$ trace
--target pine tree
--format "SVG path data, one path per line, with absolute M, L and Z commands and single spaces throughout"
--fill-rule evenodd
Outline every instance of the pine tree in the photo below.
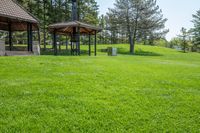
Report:
M 182 26 L 181 33 L 181 34 L 177 36 L 180 38 L 181 42 L 182 49 L 184 52 L 185 54 L 188 47 L 188 34 L 187 29 L 186 29 L 183 27 Z
M 142 13 L 141 14 L 141 21 L 139 25 L 139 29 L 141 29 L 137 32 L 140 32 L 140 36 L 139 36 L 144 42 L 145 44 L 148 40 L 150 45 L 153 45 L 154 40 L 158 39 L 165 38 L 165 35 L 170 31 L 167 29 L 163 29 L 165 28 L 165 24 L 167 20 L 166 18 L 163 18 L 162 12 L 156 2 L 156 0 L 147 0 L 144 4 L 144 9 Z
M 71 21 L 71 14 L 72 10 L 71 6 L 71 0 L 17 0 L 25 9 L 29 11 L 36 17 L 40 20 L 40 28 L 42 33 L 41 36 L 41 41 L 42 41 L 44 45 L 44 49 L 46 48 L 46 44 L 49 42 L 46 40 L 50 39 L 51 35 L 47 32 L 48 25 L 52 24 L 53 23 Z M 97 2 L 94 1 L 96 0 L 77 0 L 79 5 L 78 8 L 79 20 L 87 23 L 96 25 L 99 23 L 98 16 L 98 7 Z
M 96 1 L 94 0 L 78 0 L 78 17 L 80 21 L 91 24 L 97 25 L 99 23 L 98 16 L 98 12 L 99 6 L 98 6 Z
M 194 48 L 196 51 L 199 46 L 200 48 L 200 10 L 198 10 L 196 14 L 193 15 L 193 20 L 192 21 L 194 25 L 194 29 L 193 27 L 192 30 L 191 29 L 193 35 L 193 39 L 194 41 L 193 42 Z
M 146 41 L 148 39 L 152 41 L 152 44 L 154 39 L 163 38 L 165 38 L 164 37 L 168 31 L 164 29 L 165 25 L 165 22 L 168 20 L 163 18 L 162 12 L 159 8 L 156 3 L 156 0 L 116 0 L 115 4 L 113 9 L 109 9 L 109 11 L 107 14 L 110 20 L 110 26 L 116 26 L 121 33 L 122 35 L 122 31 L 127 31 L 123 34 L 127 34 L 129 39 L 130 47 L 130 53 L 132 54 L 134 53 L 134 49 L 135 43 L 137 40 L 144 40 Z M 117 30 L 115 29 L 109 29 L 112 30 Z
M 141 8 L 142 2 L 141 0 L 116 0 L 116 3 L 113 5 L 115 6 L 113 9 L 109 9 L 109 12 L 107 14 L 110 20 L 111 20 L 110 22 L 114 24 L 112 25 L 117 25 L 114 23 L 118 23 L 119 27 L 123 27 L 126 31 L 129 37 L 130 49 L 130 53 L 133 54 L 134 52 L 134 47 L 135 43 L 136 35 L 138 28 L 138 20 L 140 15 L 139 14 L 143 9 Z

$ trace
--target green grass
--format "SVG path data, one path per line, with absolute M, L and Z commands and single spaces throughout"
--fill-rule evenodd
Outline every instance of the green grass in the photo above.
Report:
M 120 55 L 116 57 L 109 57 L 104 53 L 100 51 L 108 46 L 103 45 L 99 45 L 98 57 L 79 56 L 81 57 L 42 55 L 44 56 L 14 57 L 0 57 L 0 132 L 87 132 L 94 133 L 117 132 L 121 133 L 126 132 L 200 132 L 200 54 L 196 53 L 184 53 L 165 48 L 138 45 L 136 49 L 136 55 L 128 55 L 128 45 L 115 45 L 119 50 Z

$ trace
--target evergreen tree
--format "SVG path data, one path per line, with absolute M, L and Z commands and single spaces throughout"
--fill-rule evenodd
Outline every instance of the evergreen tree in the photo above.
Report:
M 193 20 L 192 21 L 194 25 L 194 28 L 190 31 L 192 31 L 193 39 L 194 50 L 195 48 L 197 50 L 198 47 L 200 47 L 200 11 L 199 9 L 195 15 L 193 15 Z
M 94 0 L 78 0 L 78 17 L 80 21 L 91 24 L 97 25 L 99 22 L 98 18 L 98 14 L 99 6 L 98 6 L 96 1 Z
M 109 11 L 107 14 L 110 20 L 110 26 L 117 27 L 119 32 L 120 31 L 124 30 L 128 36 L 130 45 L 130 53 L 134 54 L 134 47 L 136 40 L 148 40 L 146 39 L 152 40 L 163 37 L 164 39 L 165 34 L 169 31 L 167 30 L 163 30 L 165 26 L 165 22 L 168 20 L 163 18 L 162 12 L 157 5 L 155 0 L 116 0 L 115 4 L 113 9 L 109 9 Z M 109 29 L 112 30 L 112 28 Z
M 160 39 L 164 39 L 166 34 L 170 31 L 167 29 L 163 29 L 165 28 L 165 24 L 167 20 L 166 18 L 163 18 L 162 12 L 156 2 L 156 0 L 147 0 L 144 4 L 144 9 L 142 14 L 141 12 L 141 20 L 139 25 L 139 29 L 140 35 L 139 37 L 146 43 L 147 40 L 151 46 L 152 45 L 153 45 L 154 40 Z
M 178 35 L 179 39 L 180 37 L 181 43 L 180 42 L 182 49 L 184 52 L 185 54 L 188 47 L 188 34 L 187 29 L 186 29 L 183 27 L 182 26 L 181 33 L 182 34 Z
M 30 12 L 36 17 L 40 20 L 40 28 L 42 33 L 41 36 L 41 41 L 43 42 L 44 46 L 44 48 L 46 48 L 47 40 L 50 39 L 50 35 L 48 34 L 47 29 L 48 25 L 52 24 L 53 23 L 68 21 L 71 21 L 72 7 L 71 0 L 17 0 L 24 8 Z M 78 8 L 79 20 L 90 24 L 94 24 L 95 25 L 99 23 L 98 16 L 98 7 L 97 2 L 94 1 L 96 0 L 78 0 Z

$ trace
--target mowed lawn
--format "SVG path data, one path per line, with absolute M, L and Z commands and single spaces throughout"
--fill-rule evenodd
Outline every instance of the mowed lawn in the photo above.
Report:
M 148 132 L 200 132 L 200 54 L 196 53 L 183 53 L 175 50 L 158 47 L 136 45 L 136 55 L 128 55 L 128 45 L 115 45 L 119 50 L 120 54 L 116 57 L 109 57 L 104 53 L 99 51 L 104 51 L 105 45 L 99 45 L 98 57 L 79 56 L 81 57 L 63 56 L 53 56 L 49 55 L 37 56 L 0 57 L 0 132 L 62 132 L 101 133 Z

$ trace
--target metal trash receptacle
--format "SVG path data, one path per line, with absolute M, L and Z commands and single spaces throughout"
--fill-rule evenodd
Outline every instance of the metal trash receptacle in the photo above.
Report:
M 117 48 L 109 47 L 108 47 L 107 51 L 108 49 L 107 53 L 108 51 L 108 56 L 117 56 Z

